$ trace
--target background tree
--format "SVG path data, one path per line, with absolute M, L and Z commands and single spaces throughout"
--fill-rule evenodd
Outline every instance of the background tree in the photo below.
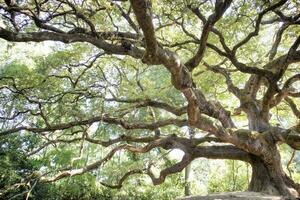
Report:
M 0 38 L 12 42 L 45 42 L 44 47 L 55 46 L 55 51 L 46 56 L 35 57 L 31 62 L 9 62 L 9 56 L 1 74 L 1 115 L 2 125 L 0 134 L 3 139 L 17 134 L 21 136 L 36 136 L 37 144 L 26 156 L 43 156 L 44 160 L 39 169 L 40 173 L 33 173 L 19 184 L 47 183 L 88 173 L 96 173 L 97 169 L 116 168 L 114 175 L 101 173 L 98 178 L 103 185 L 113 188 L 120 188 L 128 177 L 140 175 L 149 177 L 154 185 L 162 184 L 169 175 L 179 172 L 197 158 L 240 160 L 251 164 L 252 172 L 249 190 L 299 197 L 300 187 L 283 169 L 278 145 L 285 143 L 295 150 L 300 150 L 300 112 L 298 107 L 300 94 L 299 84 L 300 38 L 300 24 L 299 2 L 295 0 L 265 1 L 233 1 L 229 0 L 205 1 L 152 1 L 148 0 L 114 1 L 78 1 L 60 0 L 30 1 L 22 0 L 17 2 L 1 1 L 0 8 L 1 19 Z M 172 149 L 181 149 L 184 153 L 182 160 L 174 164 L 165 155 Z M 191 139 L 183 130 L 188 126 L 194 128 L 198 135 Z

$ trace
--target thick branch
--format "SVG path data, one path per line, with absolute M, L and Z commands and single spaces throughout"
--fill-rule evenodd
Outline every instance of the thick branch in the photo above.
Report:
M 136 16 L 138 22 L 143 32 L 145 37 L 146 47 L 146 54 L 144 55 L 146 60 L 150 60 L 153 62 L 155 62 L 158 46 L 155 35 L 155 31 L 154 26 L 152 22 L 152 8 L 151 1 L 149 0 L 130 0 L 133 10 Z
M 101 38 L 97 38 L 84 34 L 78 33 L 74 34 L 64 33 L 59 33 L 44 31 L 39 32 L 17 33 L 9 31 L 0 27 L 0 37 L 8 41 L 17 42 L 31 42 L 54 41 L 59 41 L 64 43 L 85 42 L 92 44 L 99 48 L 104 50 L 106 53 L 110 54 L 125 55 L 129 55 L 135 58 L 141 58 L 143 55 L 143 51 L 133 46 L 129 51 L 122 46 L 112 44 L 108 43 Z M 110 36 L 110 33 L 102 33 L 102 35 Z
M 200 146 L 194 149 L 193 156 L 197 158 L 202 157 L 210 159 L 222 159 L 239 160 L 247 162 L 251 161 L 250 160 L 250 154 L 234 146 L 230 145 L 223 145 L 221 146 Z
M 63 130 L 68 129 L 75 126 L 89 125 L 93 123 L 101 121 L 105 122 L 109 124 L 114 124 L 122 126 L 125 129 L 147 129 L 154 130 L 160 127 L 166 126 L 171 124 L 179 126 L 183 126 L 187 124 L 187 121 L 183 119 L 170 119 L 159 121 L 152 123 L 146 123 L 148 122 L 143 123 L 139 122 L 135 123 L 128 122 L 122 119 L 108 116 L 109 115 L 102 115 L 104 116 L 99 116 L 91 118 L 86 120 L 78 121 L 73 121 L 68 123 L 64 123 L 43 128 L 38 128 L 23 126 L 15 128 L 0 132 L 0 135 L 3 136 L 24 130 L 37 133 L 48 132 L 53 132 L 59 130 Z

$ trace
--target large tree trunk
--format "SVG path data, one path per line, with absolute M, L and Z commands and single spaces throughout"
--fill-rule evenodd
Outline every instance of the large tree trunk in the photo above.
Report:
M 252 175 L 249 187 L 249 191 L 262 192 L 269 194 L 279 194 L 278 189 L 277 191 L 275 183 L 272 180 L 270 176 L 269 172 L 267 168 L 263 162 L 259 157 L 253 155 L 252 159 L 251 160 L 252 171 Z
M 295 183 L 292 179 L 290 179 L 282 169 L 281 164 L 276 164 L 270 165 L 265 164 L 263 160 L 260 158 L 256 156 L 252 156 L 251 161 L 252 171 L 252 175 L 249 187 L 249 191 L 262 192 L 267 194 L 280 195 L 291 197 L 299 197 L 300 190 L 299 185 Z
M 252 167 L 252 175 L 249 187 L 249 191 L 262 192 L 267 194 L 280 195 L 291 197 L 299 197 L 300 191 L 299 185 L 295 183 L 292 179 L 287 176 L 282 167 L 280 153 L 274 140 L 272 136 L 268 138 L 264 138 L 266 141 L 266 148 L 260 157 L 253 155 L 252 154 L 250 163 Z M 268 122 L 267 122 L 258 115 L 258 111 L 253 112 L 254 109 L 248 109 L 249 129 L 255 131 L 262 132 L 266 131 Z M 253 110 L 250 113 L 249 110 Z

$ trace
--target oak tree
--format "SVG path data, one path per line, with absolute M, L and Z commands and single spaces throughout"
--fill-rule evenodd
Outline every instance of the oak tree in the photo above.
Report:
M 140 155 L 155 151 L 159 155 L 167 150 L 180 149 L 185 153 L 180 162 L 167 165 L 157 174 L 153 172 L 154 162 L 149 161 L 129 170 L 114 184 L 103 181 L 103 185 L 119 189 L 130 176 L 138 174 L 148 176 L 154 185 L 163 183 L 167 176 L 181 171 L 197 158 L 241 160 L 250 164 L 252 168 L 252 177 L 248 190 L 295 197 L 299 197 L 300 187 L 283 169 L 278 145 L 286 144 L 295 150 L 300 150 L 300 110 L 299 106 L 300 89 L 299 85 L 300 77 L 300 5 L 298 0 L 258 0 L 254 1 L 232 0 L 201 1 L 193 0 L 163 1 L 137 0 L 31 0 L 5 1 L 1 0 L 0 7 L 1 20 L 0 31 L 1 42 L 18 43 L 42 43 L 45 49 L 51 45 L 58 46 L 55 52 L 35 60 L 35 66 L 21 70 L 7 60 L 8 66 L 1 74 L 0 80 L 1 98 L 1 138 L 10 137 L 16 134 L 36 135 L 40 140 L 28 156 L 39 155 L 44 152 L 50 151 L 52 146 L 63 144 L 72 145 L 79 150 L 86 144 L 93 144 L 104 149 L 105 154 L 91 161 L 82 163 L 76 167 L 69 162 L 67 167 L 53 171 L 47 170 L 29 177 L 38 181 L 46 183 L 91 172 L 100 169 L 120 152 Z M 202 137 L 191 137 L 183 132 L 186 126 Z M 107 134 L 96 134 L 105 129 Z M 98 131 L 92 131 L 91 126 Z

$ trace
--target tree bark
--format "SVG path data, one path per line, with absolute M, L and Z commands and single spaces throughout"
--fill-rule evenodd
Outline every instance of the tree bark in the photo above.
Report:
M 293 198 L 294 197 L 299 197 L 300 190 L 299 185 L 295 183 L 292 179 L 288 177 L 284 171 L 282 170 L 281 163 L 279 164 L 267 165 L 262 159 L 254 155 L 251 157 L 252 175 L 248 191 L 260 192 L 268 194 L 277 195 L 281 195 Z
M 295 183 L 292 179 L 287 176 L 282 167 L 280 153 L 275 142 L 274 143 L 274 139 L 271 135 L 264 138 L 265 142 L 265 150 L 262 151 L 260 156 L 251 155 L 250 159 L 250 163 L 252 167 L 252 175 L 248 190 L 256 192 L 262 192 L 267 194 L 278 195 L 282 195 L 290 198 L 299 197 L 300 191 L 299 185 Z M 261 115 L 247 112 L 250 130 L 257 131 L 263 133 L 266 129 L 266 121 L 258 117 Z M 252 125 L 255 124 L 255 126 Z
M 190 196 L 191 194 L 191 190 L 190 185 L 191 187 L 190 180 L 191 164 L 189 164 L 185 169 L 185 185 L 184 192 L 185 196 Z
M 279 194 L 274 183 L 272 181 L 269 172 L 267 168 L 263 162 L 259 157 L 253 155 L 251 158 L 252 175 L 251 180 L 249 186 L 249 191 L 259 192 L 263 192 L 269 194 Z

